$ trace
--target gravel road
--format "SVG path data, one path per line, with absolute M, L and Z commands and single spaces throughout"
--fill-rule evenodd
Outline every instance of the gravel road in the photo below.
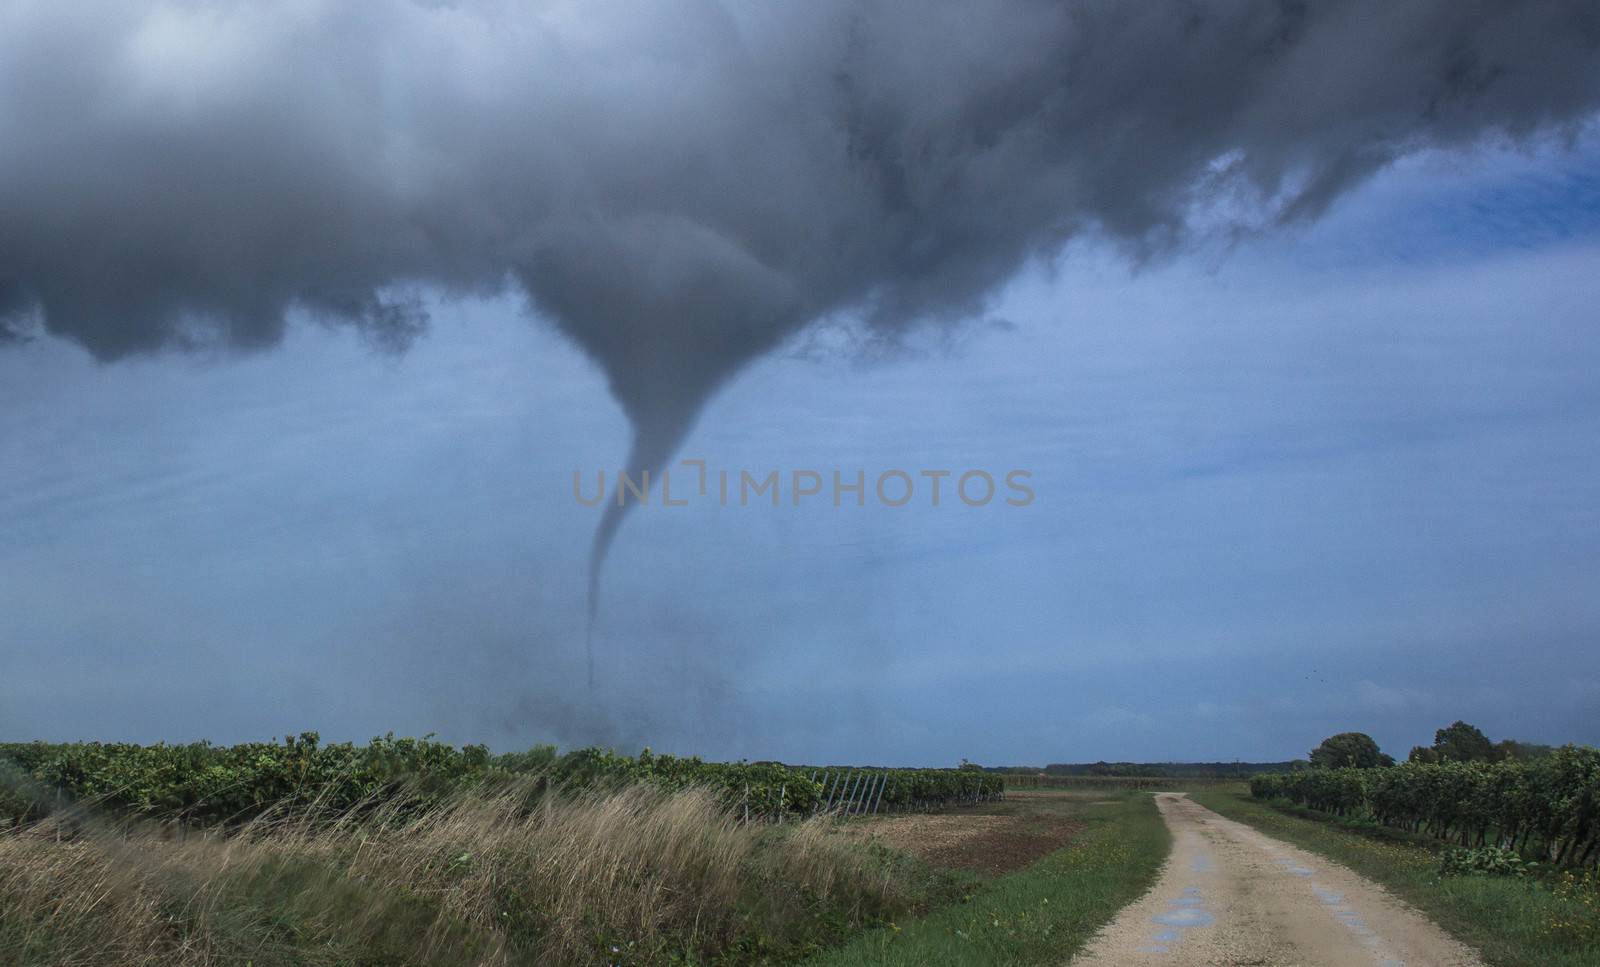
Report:
M 1173 850 L 1155 887 L 1103 929 L 1072 963 L 1084 965 L 1166 965 L 1172 967 L 1195 965 L 1314 965 L 1324 967 L 1482 967 L 1475 953 L 1378 885 L 1316 855 L 1271 838 L 1194 803 L 1182 794 L 1162 793 L 1155 800 L 1174 838 Z

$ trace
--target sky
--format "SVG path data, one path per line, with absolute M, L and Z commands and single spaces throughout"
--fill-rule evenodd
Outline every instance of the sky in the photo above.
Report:
M 239 742 L 312 729 L 333 740 L 422 733 L 509 750 L 539 742 L 795 762 L 954 765 L 1110 760 L 1279 760 L 1303 755 L 1328 733 L 1364 730 L 1397 757 L 1457 718 L 1521 741 L 1600 743 L 1600 381 L 1600 137 L 1591 118 L 1557 134 L 1472 141 L 1434 131 L 1438 147 L 1389 156 L 1317 201 L 1316 217 L 1256 222 L 1263 204 L 1224 192 L 1182 199 L 1182 239 L 1153 245 L 1174 224 L 1131 203 L 1162 180 L 1073 201 L 1098 227 L 1016 229 L 1034 195 L 998 193 L 981 222 L 944 203 L 905 202 L 930 226 L 972 241 L 921 268 L 921 235 L 869 229 L 896 258 L 818 268 L 816 244 L 732 229 L 766 201 L 684 203 L 778 268 L 769 273 L 676 222 L 590 230 L 528 202 L 529 220 L 559 237 L 508 286 L 483 281 L 499 245 L 451 222 L 440 250 L 320 241 L 344 282 L 284 258 L 258 278 L 223 250 L 201 276 L 190 236 L 144 227 L 176 212 L 200 227 L 211 209 L 139 195 L 125 203 L 130 236 L 69 246 L 68 213 L 100 203 L 95 192 L 25 198 L 25 156 L 1 154 L 0 323 L 11 292 L 37 300 L 36 321 L 0 357 L 0 738 Z M 781 504 L 651 501 L 611 525 L 574 497 L 574 474 L 672 468 L 675 495 L 691 489 L 686 457 L 718 470 L 785 477 Z M 1025 472 L 1034 497 L 1024 506 L 929 501 L 922 470 Z M 793 470 L 866 475 L 866 506 L 789 495 Z M 330 188 L 354 237 L 384 230 L 358 180 Z M 872 500 L 871 480 L 899 469 L 919 483 L 906 507 Z M 196 338 L 170 320 L 197 307 L 227 307 L 212 337 Z M 815 227 L 852 228 L 857 198 L 823 196 Z M 613 258 L 637 245 L 679 254 L 620 269 Z M 460 184 L 413 210 L 482 198 Z M 1240 133 L 1263 151 L 1283 124 Z M 705 323 L 706 290 L 734 307 Z M 737 329 L 734 308 L 764 320 L 754 336 Z M 0 127 L 31 123 L 0 98 Z M 385 272 L 421 279 L 398 295 L 384 282 Z M 242 218 L 269 207 L 269 177 Z

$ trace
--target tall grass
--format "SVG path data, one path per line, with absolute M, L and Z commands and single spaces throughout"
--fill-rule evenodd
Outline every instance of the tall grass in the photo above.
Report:
M 752 960 L 817 950 L 854 928 L 906 915 L 926 904 L 937 881 L 903 857 L 856 846 L 829 832 L 826 819 L 778 827 L 741 825 L 705 791 L 635 786 L 583 795 L 538 794 L 533 783 L 517 783 L 461 794 L 430 810 L 408 814 L 373 803 L 340 815 L 265 815 L 236 830 L 190 832 L 140 825 L 115 829 L 80 819 L 61 830 L 51 820 L 0 834 L 0 964 L 300 965 L 630 963 Z

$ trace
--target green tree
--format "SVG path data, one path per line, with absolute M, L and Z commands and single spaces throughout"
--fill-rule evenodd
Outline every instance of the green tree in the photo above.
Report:
M 1484 762 L 1493 761 L 1497 758 L 1494 747 L 1486 735 L 1476 727 L 1458 719 L 1450 725 L 1436 731 L 1433 747 L 1437 761 Z
M 1347 732 L 1328 737 L 1310 753 L 1310 761 L 1313 768 L 1337 768 L 1344 767 L 1369 768 L 1394 764 L 1393 758 L 1381 752 L 1375 740 L 1365 733 Z
M 1556 751 L 1554 746 L 1535 743 L 1525 743 L 1510 739 L 1504 739 L 1494 745 L 1495 761 L 1506 760 L 1522 762 L 1529 762 L 1540 759 Z

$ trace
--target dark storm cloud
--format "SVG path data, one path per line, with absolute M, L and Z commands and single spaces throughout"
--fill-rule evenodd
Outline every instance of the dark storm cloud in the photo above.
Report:
M 1146 252 L 1181 241 L 1217 202 L 1253 226 L 1317 214 L 1344 190 L 1405 153 L 1498 135 L 1519 138 L 1586 118 L 1600 103 L 1600 7 L 1587 0 L 1178 4 L 1021 2 L 721 4 L 206 2 L 112 4 L 21 0 L 0 14 L 0 334 L 36 323 L 108 360 L 174 345 L 268 346 L 280 338 L 289 309 L 356 323 L 381 343 L 401 347 L 424 326 L 417 291 L 489 292 L 517 285 L 603 368 L 636 433 L 630 465 L 656 468 L 670 457 L 709 394 L 744 365 L 815 319 L 844 312 L 889 335 L 913 321 L 962 319 L 1029 257 L 1052 254 L 1074 232 L 1100 229 Z M 596 539 L 599 557 L 618 523 L 614 511 Z

